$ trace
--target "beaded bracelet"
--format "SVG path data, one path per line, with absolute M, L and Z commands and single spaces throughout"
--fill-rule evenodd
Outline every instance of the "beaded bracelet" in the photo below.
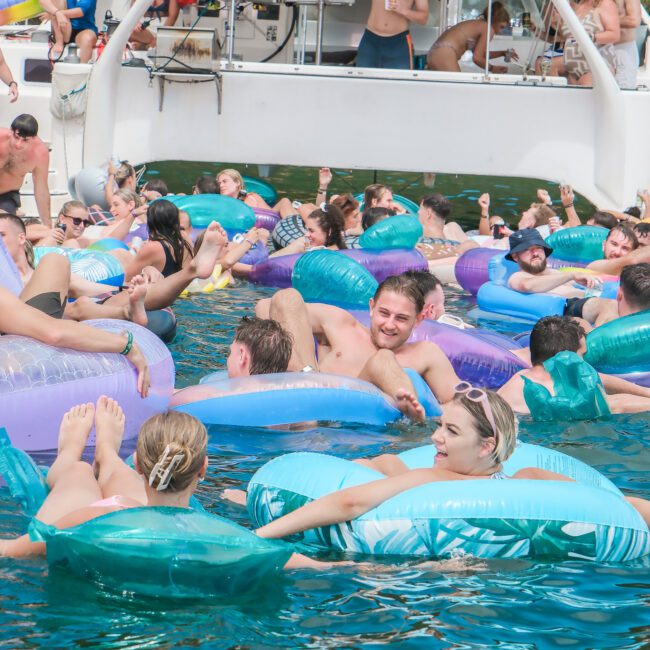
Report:
M 126 332 L 127 336 L 127 342 L 124 348 L 120 353 L 122 355 L 128 355 L 132 348 L 132 347 L 134 340 L 133 333 L 129 331 Z

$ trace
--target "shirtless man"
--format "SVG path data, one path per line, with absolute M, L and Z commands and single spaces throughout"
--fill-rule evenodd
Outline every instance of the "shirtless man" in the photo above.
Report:
M 428 0 L 372 0 L 371 9 L 366 28 L 359 44 L 356 63 L 357 67 L 376 68 L 413 69 L 413 49 L 411 37 L 408 28 L 410 21 L 422 25 L 427 23 L 429 12 Z
M 615 0 L 619 14 L 620 24 L 620 39 L 614 46 L 616 54 L 616 81 L 622 89 L 635 89 L 637 84 L 637 75 L 639 64 L 639 53 L 636 42 L 636 28 L 641 24 L 641 8 L 639 0 Z
M 403 369 L 410 368 L 422 376 L 440 403 L 448 402 L 454 395 L 453 388 L 459 380 L 450 362 L 438 346 L 430 342 L 406 343 L 412 331 L 423 319 L 424 300 L 422 292 L 414 281 L 403 276 L 391 276 L 381 283 L 370 303 L 370 329 L 364 327 L 349 313 L 337 307 L 321 304 L 305 304 L 298 292 L 293 289 L 280 290 L 270 299 L 264 299 L 257 304 L 256 312 L 259 317 L 276 320 L 293 335 L 294 345 L 289 370 L 316 370 L 360 378 L 374 384 L 394 399 L 398 408 L 410 418 L 421 421 L 424 417 L 424 409 L 416 398 L 413 384 Z M 314 349 L 314 335 L 318 340 L 318 361 Z
M 639 243 L 634 231 L 624 224 L 620 224 L 611 229 L 603 245 L 604 259 L 591 262 L 587 268 L 600 273 L 618 276 L 626 266 L 639 263 L 650 262 L 650 247 L 644 246 L 639 248 Z
M 532 368 L 518 372 L 497 391 L 508 402 L 514 411 L 520 414 L 529 414 L 530 410 L 524 397 L 524 377 L 547 388 L 551 394 L 555 394 L 553 380 L 543 363 L 563 351 L 576 352 L 581 358 L 586 351 L 585 331 L 578 322 L 568 317 L 548 316 L 539 320 L 531 332 L 530 349 Z M 650 388 L 642 387 L 615 376 L 598 373 L 606 394 L 607 405 L 612 413 L 628 413 L 641 412 L 650 410 Z
M 38 123 L 32 115 L 23 114 L 16 117 L 9 128 L 0 128 L 0 209 L 14 215 L 21 205 L 19 192 L 28 171 L 32 173 L 34 192 L 39 217 L 45 226 L 51 227 L 50 196 L 48 185 L 49 155 L 48 148 L 38 136 Z
M 584 296 L 584 290 L 567 285 L 577 283 L 587 288 L 594 288 L 596 277 L 580 271 L 566 272 L 547 268 L 547 257 L 551 254 L 553 249 L 545 243 L 540 234 L 534 229 L 523 229 L 512 233 L 509 238 L 510 252 L 504 257 L 517 263 L 520 270 L 512 274 L 508 280 L 508 285 L 511 289 L 524 293 L 550 293 L 568 298 L 563 315 L 582 318 L 593 324 L 605 299 Z

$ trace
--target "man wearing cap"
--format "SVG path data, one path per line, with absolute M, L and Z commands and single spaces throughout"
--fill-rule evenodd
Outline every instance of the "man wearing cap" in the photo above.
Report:
M 39 216 L 44 226 L 51 227 L 50 196 L 48 185 L 49 149 L 38 136 L 38 123 L 32 115 L 22 114 L 15 118 L 9 128 L 0 128 L 0 210 L 15 215 L 20 205 L 20 189 L 27 173 L 31 172 L 34 190 L 34 196 Z
M 524 293 L 548 293 L 567 297 L 564 315 L 583 318 L 589 322 L 593 323 L 600 309 L 599 303 L 604 299 L 596 298 L 584 298 L 584 290 L 570 285 L 577 283 L 586 288 L 594 288 L 596 277 L 580 271 L 566 272 L 547 268 L 547 258 L 553 250 L 542 238 L 536 229 L 523 229 L 512 233 L 509 238 L 510 250 L 506 255 L 506 259 L 516 262 L 520 270 L 512 274 L 508 280 L 508 285 L 511 289 Z

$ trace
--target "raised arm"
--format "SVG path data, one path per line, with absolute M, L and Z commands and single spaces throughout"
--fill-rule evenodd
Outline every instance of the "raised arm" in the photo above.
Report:
M 565 225 L 568 227 L 574 227 L 582 225 L 580 219 L 574 206 L 574 193 L 570 185 L 563 185 L 560 186 L 560 192 L 562 204 L 564 208 L 567 220 Z
M 491 235 L 489 219 L 490 197 L 489 193 L 482 193 L 477 201 L 480 208 L 479 231 L 479 235 L 483 235 L 487 236 Z
M 408 489 L 436 480 L 436 473 L 431 469 L 418 469 L 396 476 L 377 480 L 358 486 L 338 491 L 315 500 L 280 518 L 260 528 L 256 532 L 260 537 L 271 538 L 281 538 L 310 529 L 344 522 L 356 518 L 394 496 Z
M 51 219 L 51 215 L 50 194 L 48 185 L 49 163 L 49 152 L 45 144 L 41 143 L 41 147 L 37 155 L 36 165 L 32 172 L 34 195 L 38 213 L 42 223 L 49 228 L 52 226 Z

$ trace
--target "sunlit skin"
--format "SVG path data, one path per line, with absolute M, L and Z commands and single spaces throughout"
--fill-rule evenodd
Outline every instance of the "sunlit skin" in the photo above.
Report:
M 19 152 L 24 150 L 33 138 L 33 136 L 23 136 L 19 135 L 16 131 L 12 131 L 12 144 L 15 151 Z
M 217 177 L 217 181 L 220 190 L 220 194 L 226 196 L 233 198 L 238 198 L 241 186 L 237 183 L 227 174 L 221 174 Z
M 415 306 L 411 300 L 406 296 L 389 291 L 383 291 L 376 301 L 370 299 L 370 334 L 373 344 L 379 349 L 397 350 L 408 340 L 414 327 L 423 320 L 423 314 L 417 314 Z
M 442 286 L 438 286 L 434 290 L 429 292 L 425 297 L 425 306 L 423 310 L 424 316 L 426 319 L 437 320 L 443 315 L 445 314 L 445 298 Z
M 494 437 L 482 439 L 478 434 L 473 416 L 459 403 L 452 401 L 443 406 L 443 413 L 438 427 L 432 435 L 431 439 L 436 448 L 435 465 L 435 470 L 445 470 L 468 476 L 490 474 L 494 467 L 493 453 L 496 441 Z
M 2 219 L 0 222 L 0 235 L 2 238 L 5 246 L 12 259 L 18 259 L 20 251 L 24 246 L 25 240 L 25 234 L 23 233 L 7 219 Z
M 613 231 L 603 245 L 604 255 L 605 259 L 617 259 L 623 257 L 633 251 L 634 247 L 631 241 L 621 231 Z
M 387 189 L 384 189 L 378 198 L 373 200 L 371 207 L 380 207 L 389 209 L 393 209 L 393 195 L 391 191 Z
M 524 211 L 518 223 L 518 229 L 520 230 L 528 228 L 534 228 L 536 224 L 535 217 L 535 213 L 536 209 L 532 205 L 528 210 Z
M 78 238 L 82 236 L 85 229 L 90 223 L 87 210 L 80 207 L 70 209 L 66 214 L 59 214 L 58 218 L 58 222 L 66 225 L 66 239 Z M 79 225 L 75 225 L 74 219 L 80 219 Z
M 321 228 L 317 219 L 308 217 L 305 221 L 305 225 L 306 231 L 305 236 L 309 247 L 313 247 L 324 246 L 326 241 L 327 235 L 325 231 Z
M 229 378 L 233 378 L 246 377 L 250 376 L 250 356 L 247 348 L 237 341 L 233 341 L 230 345 L 230 351 L 227 360 L 226 365 Z
M 546 254 L 544 249 L 540 246 L 533 246 L 523 251 L 512 256 L 515 261 L 519 263 L 522 269 L 530 273 L 541 273 L 546 267 Z
M 118 195 L 114 195 L 111 200 L 110 207 L 110 212 L 115 219 L 119 220 L 127 218 L 135 208 L 135 203 L 132 201 L 127 202 Z

